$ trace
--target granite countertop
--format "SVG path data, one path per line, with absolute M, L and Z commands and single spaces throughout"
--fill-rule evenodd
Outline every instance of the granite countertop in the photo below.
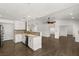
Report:
M 23 30 L 15 30 L 15 35 L 18 34 L 22 34 L 28 36 L 40 36 L 40 32 L 31 32 Z

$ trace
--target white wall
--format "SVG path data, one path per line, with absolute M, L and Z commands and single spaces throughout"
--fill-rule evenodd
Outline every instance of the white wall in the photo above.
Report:
M 59 39 L 59 26 L 56 22 L 55 27 L 55 38 L 58 39 Z
M 66 36 L 68 34 L 74 35 L 73 34 L 73 24 L 72 20 L 57 20 L 57 23 L 55 23 L 59 26 L 60 36 L 63 36 L 61 35 Z
M 3 37 L 4 42 L 6 40 L 14 40 L 14 23 L 13 25 L 14 21 L 6 19 L 4 19 L 0 18 L 0 25 L 2 25 L 4 27 L 3 32 L 4 32 Z
M 73 33 L 75 38 L 75 42 L 79 42 L 79 32 L 78 34 L 79 30 L 79 21 L 77 20 L 78 21 L 74 21 L 74 25 L 73 30 L 74 32 Z
M 73 35 L 73 25 L 68 25 L 67 28 L 67 34 L 72 35 Z
M 73 26 L 71 25 L 60 25 L 59 30 L 59 31 L 60 34 L 58 35 L 62 36 L 73 35 Z
M 6 19 L 1 19 L 0 17 L 0 22 L 3 23 L 9 23 L 13 24 L 14 22 L 14 21 Z
M 38 26 L 38 32 L 42 32 L 42 36 L 49 37 L 50 35 L 50 29 L 48 25 L 49 24 L 42 24 Z
M 14 24 L 11 24 L 6 23 L 2 24 L 4 28 L 3 30 L 4 32 L 4 40 L 13 40 L 14 38 Z
M 50 34 L 55 34 L 55 27 L 51 27 L 53 28 L 50 28 Z
M 59 36 L 67 36 L 67 26 L 65 25 L 61 25 L 59 28 Z

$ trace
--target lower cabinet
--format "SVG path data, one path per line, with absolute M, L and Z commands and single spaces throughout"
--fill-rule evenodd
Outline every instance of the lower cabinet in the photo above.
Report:
M 28 37 L 28 46 L 34 51 L 38 50 L 38 49 L 42 48 L 42 40 L 41 36 L 36 36 L 34 37 Z
M 76 35 L 75 38 L 75 42 L 79 42 L 79 35 Z
M 20 34 L 16 34 L 15 37 L 15 43 L 22 42 L 25 44 L 26 42 L 25 43 L 26 37 L 24 35 Z
M 21 34 L 17 34 L 16 36 L 15 34 L 15 43 L 22 42 L 27 46 L 33 50 L 34 51 L 38 50 L 38 49 L 42 48 L 42 37 L 40 36 L 26 36 Z

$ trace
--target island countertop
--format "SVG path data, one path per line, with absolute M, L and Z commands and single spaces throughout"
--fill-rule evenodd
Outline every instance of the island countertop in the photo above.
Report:
M 15 40 L 16 44 L 18 42 L 23 42 L 25 45 L 27 40 L 28 44 L 27 42 L 29 48 L 30 48 L 34 51 L 38 50 L 38 49 L 42 48 L 42 37 L 40 32 L 31 32 L 23 30 L 15 30 Z M 27 36 L 28 36 L 28 37 L 27 38 Z
M 23 30 L 15 30 L 15 35 L 20 34 L 27 36 L 40 36 L 40 32 L 31 32 Z

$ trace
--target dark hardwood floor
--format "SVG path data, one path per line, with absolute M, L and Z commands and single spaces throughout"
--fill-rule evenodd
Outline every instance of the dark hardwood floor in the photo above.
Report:
M 10 56 L 14 55 L 14 53 L 15 47 L 14 49 L 15 46 L 13 41 L 11 40 L 7 40 L 9 41 L 5 41 L 4 40 L 3 45 L 0 49 L 0 56 Z
M 20 43 L 14 44 L 13 41 L 5 41 L 2 48 L 0 48 L 0 55 L 5 56 L 5 55 L 8 56 L 79 56 L 79 42 L 75 42 L 74 40 L 76 40 L 71 36 L 66 36 L 68 37 L 62 36 L 58 39 L 56 39 L 52 37 L 46 37 L 48 38 L 44 37 L 42 38 L 43 40 L 42 45 L 43 45 L 42 49 L 36 50 L 38 51 L 33 51 L 29 48 L 24 45 L 25 44 Z

